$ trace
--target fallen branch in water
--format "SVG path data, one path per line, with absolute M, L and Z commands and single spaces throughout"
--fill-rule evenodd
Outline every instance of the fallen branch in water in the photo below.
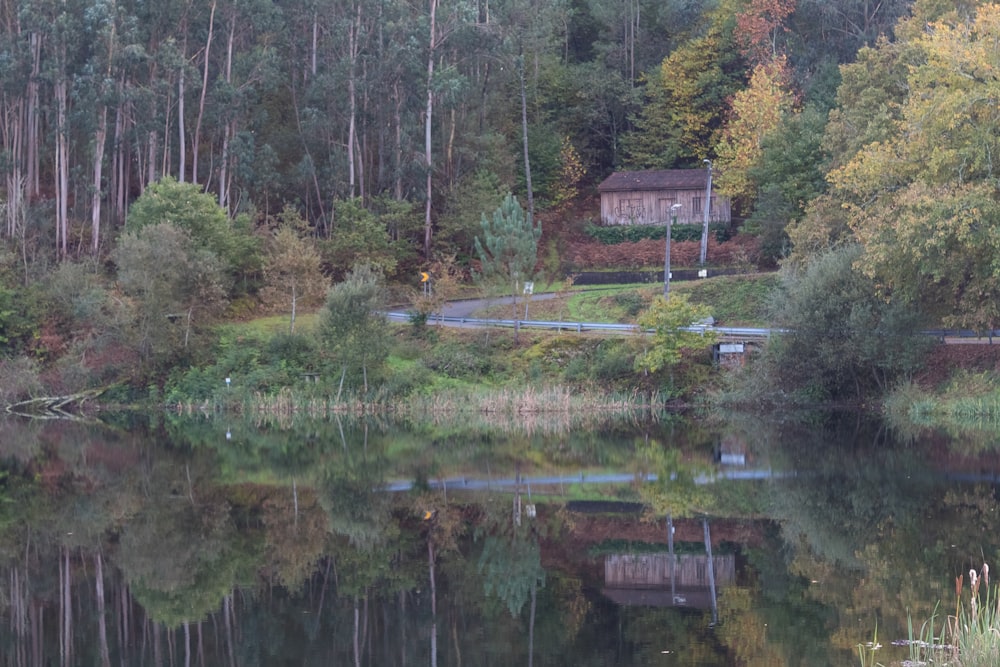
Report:
M 36 417 L 56 416 L 61 417 L 73 416 L 67 407 L 72 406 L 80 407 L 86 400 L 96 398 L 105 391 L 104 387 L 98 389 L 90 389 L 72 394 L 62 396 L 38 397 L 21 401 L 7 406 L 6 411 L 10 413 Z

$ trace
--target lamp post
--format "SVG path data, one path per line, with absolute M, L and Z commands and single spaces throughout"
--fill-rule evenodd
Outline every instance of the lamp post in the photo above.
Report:
M 670 207 L 670 214 L 667 221 L 666 226 L 665 257 L 664 284 L 663 297 L 669 300 L 670 261 L 671 235 L 672 224 L 676 222 L 677 211 L 681 208 L 681 204 L 675 204 Z
M 707 256 L 707 247 L 710 216 L 712 181 L 712 161 L 704 158 L 703 162 L 707 164 L 707 175 L 706 198 L 704 209 L 703 227 L 702 234 L 700 252 L 700 265 L 705 265 Z

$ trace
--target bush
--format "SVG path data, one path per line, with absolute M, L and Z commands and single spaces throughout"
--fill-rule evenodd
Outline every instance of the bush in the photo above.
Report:
M 26 357 L 21 356 L 11 359 L 0 359 L 0 405 L 10 405 L 19 401 L 27 399 L 40 392 L 42 388 L 37 365 L 35 361 Z
M 490 357 L 485 355 L 478 351 L 459 344 L 451 343 L 437 346 L 429 351 L 423 362 L 428 369 L 452 378 L 483 377 L 490 375 L 493 369 Z
M 621 292 L 614 295 L 613 300 L 614 304 L 623 310 L 625 316 L 634 317 L 647 308 L 649 304 L 643 294 L 637 291 L 633 291 Z
M 590 224 L 585 229 L 586 234 L 595 240 L 607 245 L 615 245 L 621 243 L 631 243 L 647 240 L 660 240 L 665 238 L 665 227 L 656 225 L 622 225 L 600 226 Z M 692 241 L 700 242 L 703 228 L 701 224 L 679 224 L 671 227 L 671 242 Z M 720 244 L 732 238 L 731 226 L 727 223 L 710 223 L 709 228 L 710 235 Z

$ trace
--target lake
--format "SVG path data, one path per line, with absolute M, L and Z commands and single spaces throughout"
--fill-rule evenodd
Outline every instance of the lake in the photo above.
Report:
M 955 612 L 955 578 L 997 557 L 999 457 L 978 439 L 930 432 L 900 436 L 875 417 L 851 411 L 800 414 L 715 416 L 643 415 L 581 423 L 535 416 L 399 423 L 377 418 L 324 420 L 166 415 L 112 415 L 91 421 L 8 419 L 0 422 L 3 465 L 0 511 L 0 575 L 3 582 L 0 662 L 5 665 L 598 665 L 859 665 L 857 644 L 878 641 L 877 661 L 888 664 L 906 659 L 907 623 Z

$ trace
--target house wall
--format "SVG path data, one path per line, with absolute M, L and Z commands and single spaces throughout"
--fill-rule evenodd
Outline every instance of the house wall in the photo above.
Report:
M 705 191 L 699 190 L 641 191 L 614 191 L 601 193 L 601 220 L 605 225 L 630 224 L 664 225 L 670 213 L 670 209 L 673 204 L 681 204 L 682 208 L 677 211 L 677 224 L 703 224 Z M 728 198 L 713 195 L 710 216 L 710 222 L 729 222 L 731 218 Z

